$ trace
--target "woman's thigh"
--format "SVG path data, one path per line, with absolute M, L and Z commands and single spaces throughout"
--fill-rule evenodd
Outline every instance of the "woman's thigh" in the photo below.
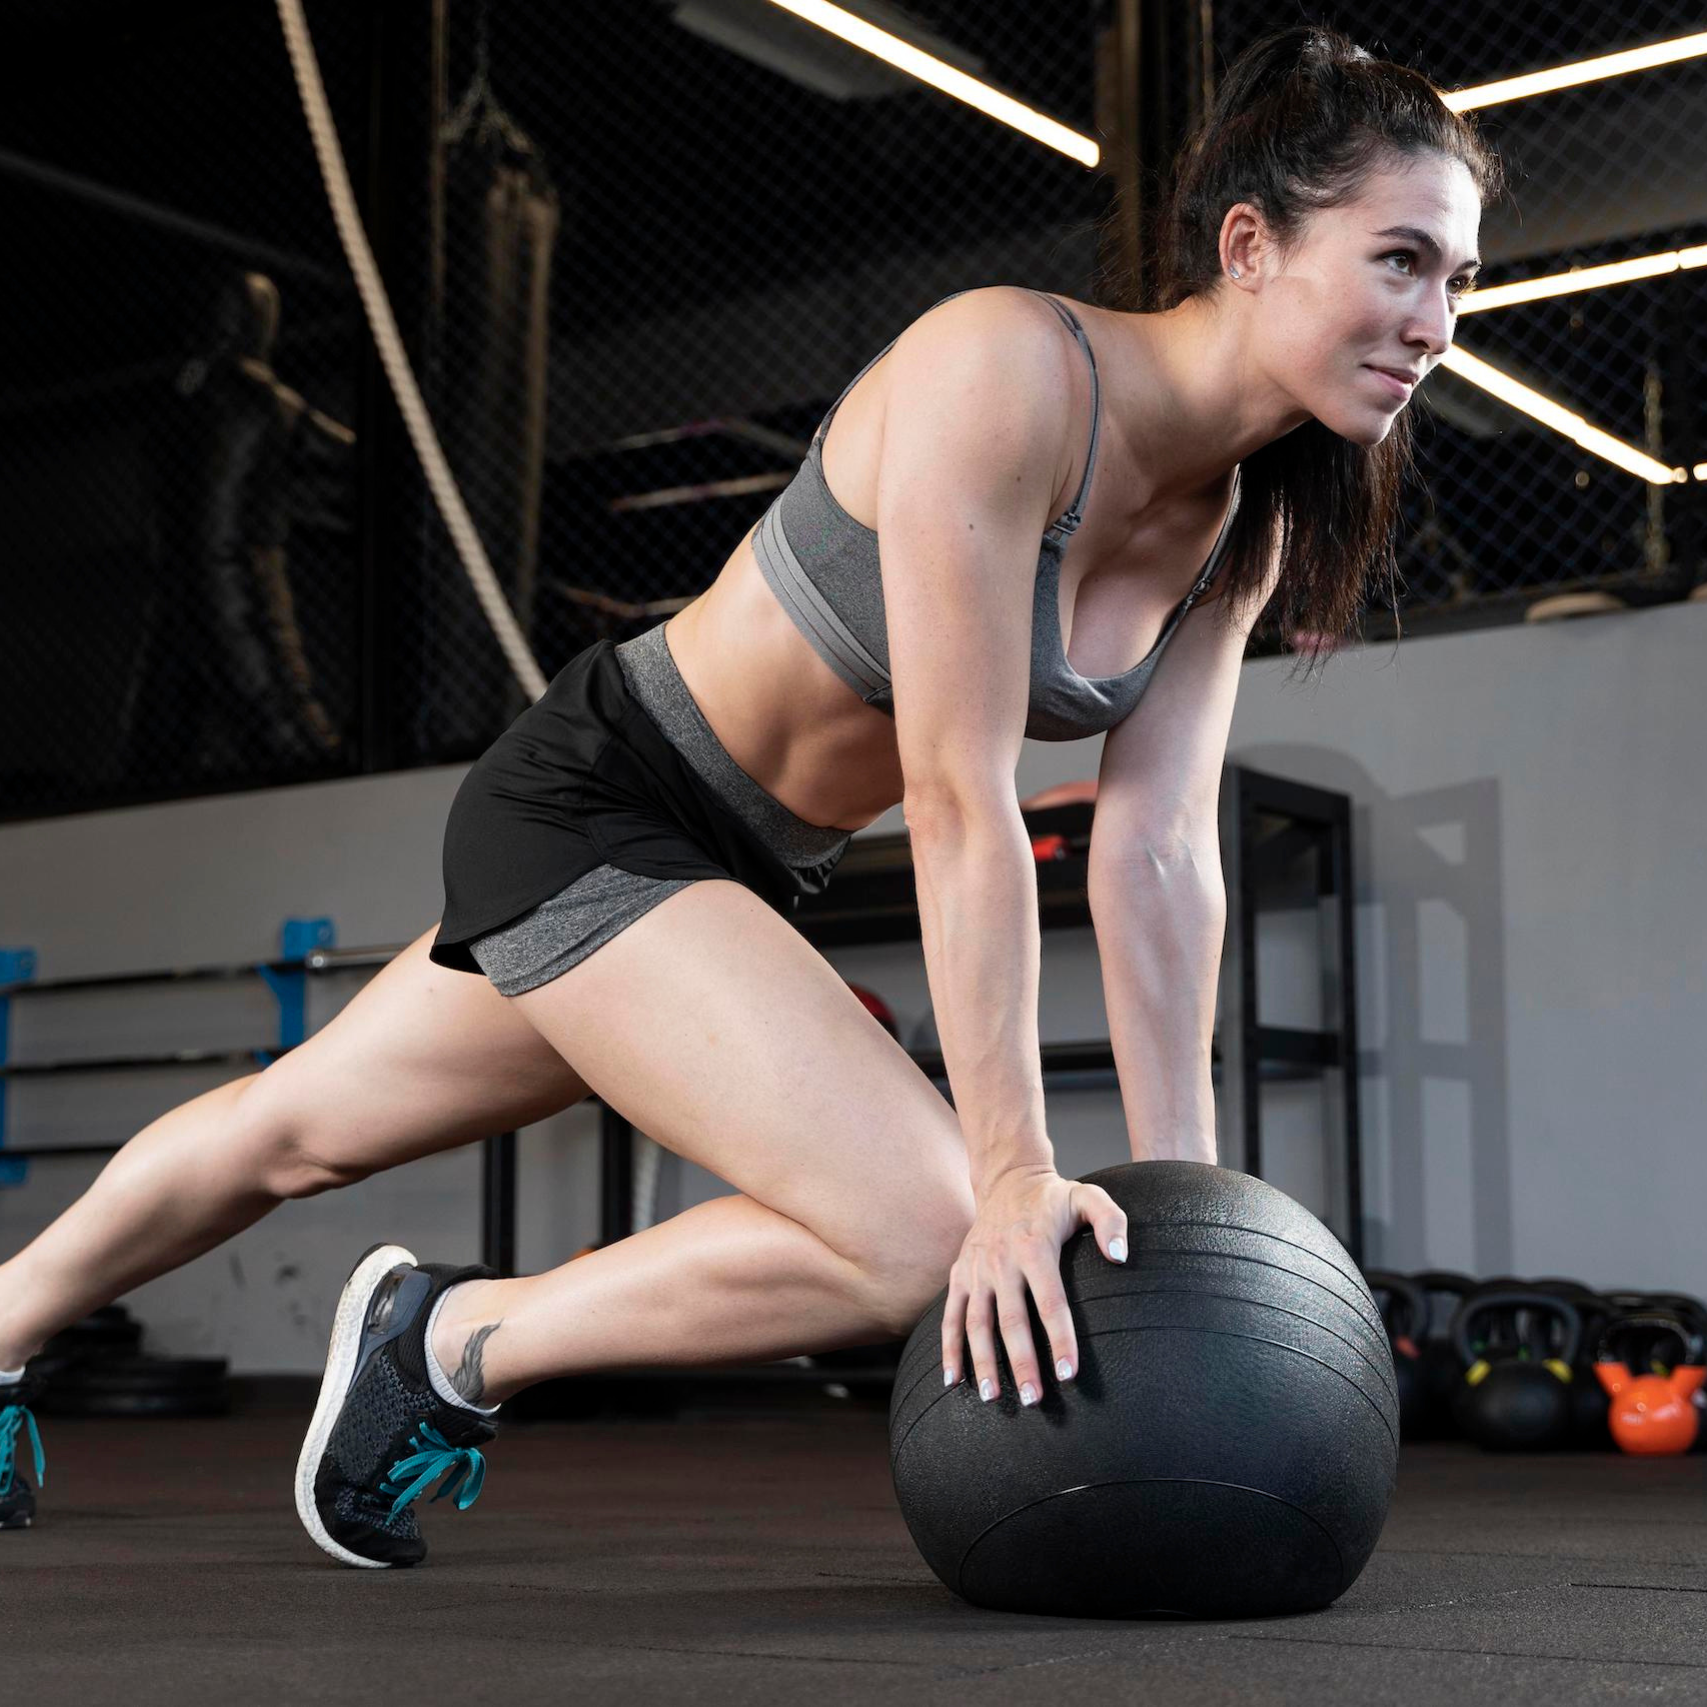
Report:
M 810 1230 L 839 1254 L 861 1267 L 889 1272 L 950 1266 L 975 1212 L 965 1142 L 953 1109 L 817 950 L 755 894 L 735 882 L 703 879 L 666 899 L 574 968 L 508 1002 L 601 1098 L 654 1140 Z
M 542 1120 L 588 1095 L 588 1084 L 485 977 L 440 967 L 427 957 L 436 925 L 397 955 L 329 1022 L 251 1081 L 242 1103 L 250 1128 L 270 1132 L 301 1192 L 355 1180 L 407 1161 Z

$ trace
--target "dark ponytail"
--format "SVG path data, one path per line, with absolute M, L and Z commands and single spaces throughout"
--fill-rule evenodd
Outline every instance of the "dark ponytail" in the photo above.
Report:
M 1505 190 L 1504 168 L 1469 120 L 1451 110 L 1430 81 L 1404 65 L 1375 58 L 1332 28 L 1309 24 L 1276 31 L 1251 44 L 1223 75 L 1210 110 L 1177 151 L 1157 222 L 1153 287 L 1131 273 L 1103 274 L 1092 298 L 1107 308 L 1160 312 L 1223 288 L 1218 241 L 1227 208 L 1243 200 L 1259 209 L 1283 259 L 1297 248 L 1312 213 L 1354 200 L 1366 178 L 1390 157 L 1436 151 L 1467 166 L 1485 207 Z M 1393 547 L 1400 511 L 1400 490 L 1413 465 L 1413 421 L 1405 408 L 1379 444 L 1366 447 L 1345 440 L 1313 418 L 1243 459 L 1240 506 L 1229 541 L 1220 611 L 1228 622 L 1258 594 L 1278 539 L 1284 562 L 1269 616 L 1284 634 L 1341 637 L 1358 630 L 1365 598 L 1373 591 L 1390 601 L 1397 621 L 1398 573 Z

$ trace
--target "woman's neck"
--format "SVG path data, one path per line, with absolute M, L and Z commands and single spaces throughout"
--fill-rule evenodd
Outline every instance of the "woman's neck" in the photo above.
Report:
M 1237 304 L 1214 310 L 1195 297 L 1163 312 L 1105 311 L 1117 344 L 1119 369 L 1110 387 L 1122 437 L 1152 483 L 1153 499 L 1165 502 L 1209 498 L 1226 491 L 1234 468 L 1246 456 L 1311 418 L 1265 376 L 1250 354 Z

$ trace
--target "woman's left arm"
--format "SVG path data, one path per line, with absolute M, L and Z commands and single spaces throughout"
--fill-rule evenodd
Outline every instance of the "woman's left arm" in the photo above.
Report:
M 1211 1077 L 1211 1045 L 1227 904 L 1217 859 L 1211 873 L 1189 858 L 1161 862 L 1140 878 L 1130 875 L 1117 889 L 1103 888 L 1092 904 L 1110 1034 L 1132 1159 L 1182 1159 L 1214 1163 L 1217 1158 L 1215 1108 Z
M 1220 621 L 1215 598 L 1202 603 L 1181 622 L 1138 707 L 1106 736 L 1102 753 L 1089 859 L 1089 900 L 1100 954 L 1109 1026 L 1133 1157 L 1216 1160 L 1216 1132 L 1210 1068 L 1215 1002 L 1227 907 L 1219 844 L 1218 797 L 1235 702 L 1250 629 L 1277 584 L 1277 562 L 1259 596 L 1236 622 Z

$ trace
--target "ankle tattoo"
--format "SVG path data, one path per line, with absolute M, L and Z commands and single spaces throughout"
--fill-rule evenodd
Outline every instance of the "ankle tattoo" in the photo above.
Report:
M 460 1396 L 471 1404 L 480 1404 L 484 1398 L 483 1354 L 485 1343 L 502 1324 L 501 1320 L 474 1329 L 466 1342 L 458 1369 L 448 1375 L 450 1382 Z

